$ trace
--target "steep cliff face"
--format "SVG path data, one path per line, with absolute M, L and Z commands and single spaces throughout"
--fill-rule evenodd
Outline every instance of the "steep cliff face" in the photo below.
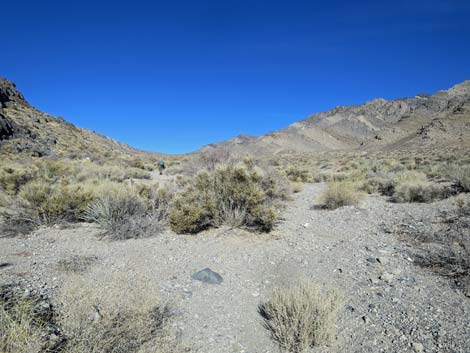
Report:
M 206 153 L 218 148 L 232 149 L 242 153 L 274 153 L 294 151 L 317 151 L 336 150 L 414 147 L 443 143 L 447 144 L 460 141 L 466 136 L 470 136 L 468 125 L 470 121 L 470 81 L 466 81 L 447 90 L 438 92 L 434 94 L 421 94 L 414 97 L 388 101 L 384 99 L 375 99 L 362 105 L 348 106 L 340 106 L 328 111 L 315 114 L 282 130 L 245 141 L 241 144 L 235 139 L 204 147 L 200 152 Z

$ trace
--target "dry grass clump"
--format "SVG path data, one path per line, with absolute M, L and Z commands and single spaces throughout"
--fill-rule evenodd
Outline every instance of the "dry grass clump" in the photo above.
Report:
M 170 212 L 170 223 L 173 230 L 179 233 L 196 233 L 212 226 L 216 227 L 225 224 L 232 226 L 245 226 L 266 232 L 272 229 L 277 219 L 280 201 L 288 197 L 288 191 L 281 177 L 273 173 L 266 173 L 248 160 L 236 165 L 220 165 L 212 172 L 205 171 L 196 175 L 185 189 L 177 195 Z
M 90 283 L 81 278 L 73 277 L 62 291 L 63 304 L 59 322 L 67 338 L 63 353 L 139 353 L 176 352 L 180 350 L 174 341 L 170 339 L 167 325 L 171 316 L 168 306 L 160 302 L 158 297 L 159 289 L 150 281 L 139 278 L 134 279 L 116 276 L 99 283 Z
M 30 181 L 34 179 L 35 175 L 35 170 L 32 168 L 17 164 L 5 164 L 0 170 L 0 189 L 2 189 L 7 193 L 11 195 L 18 193 L 21 187 Z
M 462 192 L 470 192 L 470 165 L 454 165 L 450 167 L 449 175 L 451 179 Z
M 27 353 L 54 352 L 59 351 L 60 339 L 57 335 L 56 341 L 48 341 L 48 336 L 52 333 L 58 333 L 55 326 L 52 308 L 46 299 L 42 298 L 38 294 L 27 291 L 14 285 L 2 285 L 0 288 L 0 352 L 5 353 Z
M 398 177 L 395 182 L 393 197 L 396 202 L 431 202 L 437 199 L 443 198 L 445 195 L 445 189 L 441 186 L 433 182 L 429 181 L 424 173 L 414 172 L 406 172 Z
M 325 292 L 313 283 L 304 281 L 299 284 L 286 287 L 278 287 L 274 289 L 270 300 L 258 306 L 258 311 L 263 319 L 264 327 L 270 332 L 272 339 L 278 343 L 282 351 L 286 352 L 297 353 L 305 352 L 312 347 L 331 344 L 335 338 L 337 314 L 341 305 L 341 298 L 337 290 Z
M 169 208 L 169 204 L 171 196 L 167 191 L 161 189 L 156 191 L 148 188 L 143 187 L 137 190 L 130 188 L 107 194 L 90 203 L 84 213 L 83 219 L 90 222 L 100 225 L 105 232 L 105 234 L 113 239 L 120 240 L 143 237 L 153 233 L 157 233 L 162 231 L 166 224 Z
M 29 352 L 33 353 L 40 352 L 42 349 L 43 343 L 41 339 L 41 329 L 35 323 L 34 316 L 34 306 L 30 300 L 25 300 L 14 304 L 9 309 L 4 303 L 0 304 L 0 351 L 3 353 L 16 353 Z
M 59 301 L 61 305 L 52 308 L 47 298 L 35 292 L 26 294 L 24 289 L 14 286 L 0 286 L 0 353 L 42 353 L 46 352 L 57 353 L 172 353 L 190 351 L 179 345 L 174 333 L 168 326 L 171 315 L 169 307 L 158 300 L 159 288 L 150 281 L 137 276 L 126 278 L 121 275 L 103 279 L 99 282 L 90 282 L 81 277 L 71 275 L 61 291 Z M 60 312 L 55 311 L 58 307 Z
M 319 201 L 323 208 L 332 210 L 343 206 L 356 205 L 359 201 L 361 195 L 357 193 L 353 184 L 349 182 L 340 182 L 334 181 L 329 183 L 327 188 L 320 197 Z

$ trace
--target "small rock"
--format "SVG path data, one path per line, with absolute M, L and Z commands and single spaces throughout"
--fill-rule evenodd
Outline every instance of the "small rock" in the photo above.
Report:
M 193 294 L 192 291 L 187 290 L 183 290 L 182 293 L 182 295 L 186 298 L 191 298 Z
M 206 268 L 202 270 L 195 273 L 191 276 L 192 279 L 200 281 L 204 283 L 213 284 L 221 284 L 223 281 L 223 277 L 219 274 L 215 272 L 208 268 Z
M 392 282 L 394 277 L 393 274 L 389 273 L 385 273 L 380 276 L 380 279 L 388 283 Z
M 305 223 L 303 226 L 305 228 L 307 228 L 311 225 L 309 223 Z
M 413 348 L 415 352 L 422 352 L 424 351 L 424 347 L 421 343 L 417 342 L 414 342 L 412 345 Z
M 369 257 L 371 258 L 367 258 L 366 260 L 369 264 L 370 263 L 374 264 L 378 262 L 377 259 L 378 258 Z

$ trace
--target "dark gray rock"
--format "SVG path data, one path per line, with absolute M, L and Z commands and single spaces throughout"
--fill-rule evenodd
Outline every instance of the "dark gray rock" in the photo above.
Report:
M 17 129 L 15 125 L 11 120 L 7 118 L 0 112 L 0 141 L 8 139 L 13 138 L 15 134 Z
M 27 104 L 27 103 L 24 97 L 17 89 L 14 83 L 4 78 L 0 78 L 0 103 L 5 107 L 9 106 L 11 102 L 23 104 Z
M 200 281 L 204 283 L 213 284 L 221 284 L 223 281 L 223 277 L 217 273 L 208 268 L 206 268 L 202 270 L 195 273 L 191 276 L 192 279 Z

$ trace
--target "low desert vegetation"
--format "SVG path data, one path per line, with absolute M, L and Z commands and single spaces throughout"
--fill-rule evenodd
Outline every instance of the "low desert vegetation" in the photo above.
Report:
M 464 166 L 456 165 L 452 165 L 449 169 L 449 176 L 453 182 L 454 182 L 459 190 L 463 192 L 470 192 L 470 165 L 462 165 Z
M 0 300 L 0 352 L 5 353 L 20 353 L 29 352 L 34 353 L 43 351 L 44 343 L 41 338 L 46 326 L 47 322 L 49 318 L 42 315 L 35 310 L 36 308 L 33 298 L 13 298 Z M 6 287 L 1 288 L 2 294 L 6 292 Z
M 150 184 L 147 180 L 150 176 L 149 172 L 135 167 L 114 165 L 100 165 L 88 160 L 78 161 L 52 160 L 43 158 L 32 161 L 26 166 L 18 162 L 7 162 L 0 169 L 0 184 L 1 200 L 5 205 L 5 209 L 1 210 L 3 222 L 2 226 L 4 234 L 28 233 L 39 226 L 61 223 L 72 223 L 87 220 L 95 222 L 102 226 L 106 234 L 118 239 L 142 236 L 146 234 L 160 231 L 166 222 L 166 215 L 170 197 L 159 185 Z
M 347 182 L 342 182 L 334 181 L 329 183 L 326 190 L 321 194 L 319 199 L 319 203 L 323 208 L 327 209 L 332 210 L 345 206 L 355 205 L 359 202 L 360 198 L 360 194 L 356 190 L 354 184 Z
M 279 346 L 283 352 L 298 353 L 306 352 L 313 347 L 333 344 L 336 334 L 336 327 L 337 315 L 342 303 L 342 298 L 337 290 L 324 291 L 316 284 L 306 281 L 302 281 L 298 284 L 282 287 L 276 287 L 273 291 L 270 299 L 266 302 L 259 305 L 258 312 L 262 316 L 264 326 L 269 332 L 272 338 Z
M 414 260 L 415 264 L 442 276 L 452 279 L 454 285 L 462 289 L 466 296 L 470 296 L 470 198 L 458 196 L 455 200 L 455 207 L 448 211 L 441 213 L 438 217 L 427 223 L 426 229 L 421 229 L 421 227 L 409 226 L 408 223 L 415 223 L 415 219 L 407 220 L 398 225 L 395 232 L 400 239 L 410 244 L 409 251 Z
M 424 173 L 414 172 L 406 172 L 396 177 L 394 181 L 394 190 L 393 197 L 396 202 L 431 202 L 437 199 L 445 198 L 446 191 L 443 187 L 436 183 L 429 181 Z
M 245 160 L 244 162 L 233 165 L 220 165 L 212 172 L 204 171 L 197 174 L 183 191 L 177 194 L 170 212 L 170 223 L 173 230 L 179 233 L 196 233 L 208 228 L 224 225 L 235 226 L 242 226 L 261 231 L 270 231 L 274 226 L 278 218 L 281 201 L 286 199 L 289 195 L 288 183 L 274 172 L 266 172 L 255 166 L 251 160 Z
M 25 290 L 21 288 L 12 289 L 2 286 L 0 300 L 0 352 L 5 353 L 41 353 L 46 352 L 57 353 L 61 352 L 70 353 L 166 353 L 189 352 L 189 349 L 181 346 L 170 328 L 171 312 L 168 305 L 158 300 L 158 288 L 151 285 L 151 281 L 134 281 L 121 276 L 113 277 L 99 284 L 87 281 L 84 278 L 72 275 L 66 285 L 62 288 L 59 298 L 62 304 L 53 308 L 48 299 L 38 294 L 25 294 Z
M 63 302 L 62 309 L 58 321 L 67 339 L 66 344 L 63 351 L 67 353 L 83 353 L 87 352 L 106 353 L 124 352 L 133 353 L 168 353 L 178 351 L 175 342 L 171 342 L 167 324 L 171 318 L 170 309 L 165 303 L 161 303 L 158 298 L 158 288 L 152 285 L 151 281 L 134 280 L 120 276 L 110 278 L 98 286 L 78 277 L 74 278 L 63 288 L 61 298 Z
M 99 197 L 89 204 L 84 213 L 83 219 L 89 222 L 98 224 L 103 230 L 105 235 L 117 240 L 142 237 L 160 232 L 165 228 L 169 205 L 169 197 L 163 192 L 151 192 L 151 194 L 138 194 L 135 190 L 128 188 Z

